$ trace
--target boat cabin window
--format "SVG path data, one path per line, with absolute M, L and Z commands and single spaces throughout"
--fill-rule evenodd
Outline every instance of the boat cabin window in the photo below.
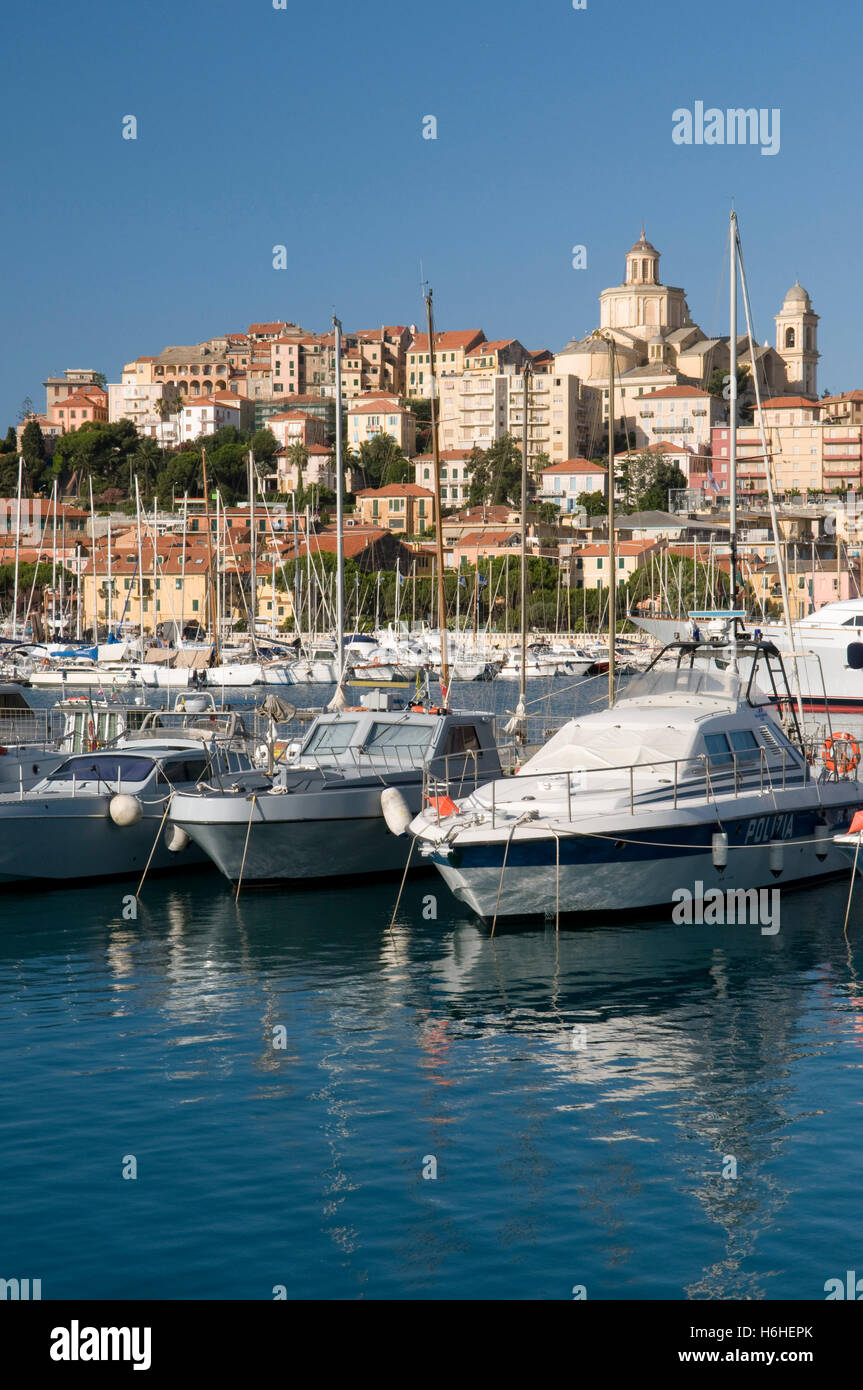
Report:
M 106 753 L 97 755 L 82 755 L 69 759 L 50 774 L 50 780 L 71 783 L 74 777 L 78 782 L 101 780 L 105 782 L 116 783 L 118 779 L 125 783 L 140 783 L 146 781 L 153 769 L 154 764 L 151 759 L 119 753 Z
M 724 733 L 705 734 L 705 745 L 711 766 L 732 766 L 733 760 L 727 739 Z
M 737 757 L 738 766 L 745 761 L 759 760 L 760 754 L 760 747 L 752 731 L 747 729 L 729 731 L 728 736 L 732 751 Z
M 358 720 L 346 721 L 338 720 L 331 723 L 320 724 L 310 735 L 303 749 L 303 753 L 312 753 L 319 754 L 325 752 L 337 753 L 344 752 L 350 742 L 358 727 Z
M 195 758 L 178 759 L 165 762 L 160 769 L 157 781 L 157 785 L 173 785 L 179 783 L 196 783 L 203 779 L 207 771 L 208 761 L 206 757 L 193 757 Z
M 466 725 L 452 727 L 448 734 L 446 742 L 442 752 L 444 756 L 448 756 L 468 752 L 479 751 L 481 746 L 475 727 Z
M 433 731 L 432 726 L 426 724 L 422 725 L 411 723 L 381 723 L 373 723 L 369 737 L 365 740 L 364 751 L 368 754 L 378 750 L 395 750 L 422 755 L 430 743 Z

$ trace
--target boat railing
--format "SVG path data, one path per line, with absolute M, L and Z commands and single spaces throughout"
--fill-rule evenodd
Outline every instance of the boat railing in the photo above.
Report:
M 526 814 L 525 801 L 565 800 L 565 809 L 555 807 L 553 819 L 568 823 L 585 814 L 580 799 L 592 793 L 612 790 L 624 794 L 631 815 L 660 801 L 674 806 L 708 804 L 735 795 L 771 795 L 805 785 L 812 775 L 809 756 L 804 758 L 786 747 L 773 749 L 760 748 L 749 753 L 707 754 L 598 768 L 575 768 L 560 772 L 519 773 L 517 778 L 492 781 L 486 789 L 491 799 L 480 808 L 491 813 L 492 829 L 501 820 L 510 825 L 513 817 Z M 461 791 L 456 780 L 429 774 L 424 782 L 423 801 L 438 822 L 455 814 L 452 808 Z M 857 767 L 849 768 L 843 777 L 857 781 Z M 544 794 L 540 798 L 532 795 L 533 789 Z M 616 781 L 618 785 L 610 789 L 609 781 Z M 522 795 L 514 795 L 516 786 Z
M 0 716 L 0 746 L 23 744 L 38 744 L 47 749 L 51 737 L 49 717 L 49 711 L 44 709 L 19 709 L 15 710 L 4 710 Z

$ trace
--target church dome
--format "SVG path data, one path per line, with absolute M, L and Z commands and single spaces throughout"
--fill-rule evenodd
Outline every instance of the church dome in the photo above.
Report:
M 659 254 L 656 249 L 646 238 L 644 231 L 642 231 L 641 237 L 630 249 L 629 254 L 652 253 L 657 255 Z
M 807 292 L 799 283 L 799 281 L 795 281 L 795 283 L 786 294 L 783 307 L 800 304 L 808 311 L 811 307 L 811 301 Z

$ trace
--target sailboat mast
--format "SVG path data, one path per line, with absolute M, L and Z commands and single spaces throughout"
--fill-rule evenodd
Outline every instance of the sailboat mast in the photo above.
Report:
M 608 702 L 610 707 L 614 701 L 616 642 L 616 558 L 615 533 L 614 460 L 614 388 L 615 344 L 610 334 L 607 339 L 608 353 L 609 396 L 608 433 L 608 482 L 609 624 Z
M 218 605 L 217 600 L 218 576 L 214 574 L 214 567 L 212 537 L 212 529 L 210 524 L 208 482 L 206 460 L 206 448 L 202 446 L 202 469 L 205 507 L 204 514 L 208 545 L 209 603 L 209 624 L 213 630 L 214 652 L 216 664 L 220 662 L 220 635 L 217 609 Z M 218 525 L 218 506 L 216 517 Z
M 528 425 L 531 366 L 525 362 L 523 370 L 523 383 L 521 501 L 520 570 L 520 667 L 518 712 L 523 716 L 525 712 L 527 673 L 527 498 L 529 433 Z
M 256 471 L 253 448 L 249 448 L 249 499 L 251 590 L 250 600 L 251 618 L 251 644 L 253 653 L 257 653 L 257 610 L 258 606 L 257 565 L 257 534 L 255 508 L 256 496 Z
M 57 497 L 58 481 L 55 477 L 53 488 L 52 562 L 52 640 L 57 641 L 57 619 L 56 615 L 57 609 Z
M 18 592 L 19 576 L 19 561 L 21 526 L 22 493 L 23 479 L 23 454 L 19 454 L 17 496 L 17 509 L 15 539 L 14 586 L 13 593 L 12 627 L 11 634 L 13 641 L 17 638 Z
M 342 419 L 341 352 L 342 324 L 334 314 L 333 321 L 335 340 L 335 371 L 336 421 L 335 448 L 337 559 L 336 582 L 336 664 L 337 679 L 341 683 L 344 646 L 344 552 Z
M 730 485 L 729 536 L 730 544 L 730 609 L 734 610 L 736 602 L 737 558 L 737 251 L 738 237 L 736 212 L 732 210 L 730 216 L 730 308 L 729 331 L 729 435 Z
M 447 702 L 449 687 L 449 665 L 448 661 L 443 540 L 438 422 L 432 294 L 429 288 L 426 299 L 430 372 L 431 378 L 430 410 L 435 498 L 436 546 L 438 593 L 438 611 L 441 650 L 440 679 L 443 701 Z
M 144 585 L 142 555 L 141 509 L 138 473 L 135 476 L 136 520 L 138 563 L 139 628 L 139 632 L 141 652 L 141 659 L 144 660 Z

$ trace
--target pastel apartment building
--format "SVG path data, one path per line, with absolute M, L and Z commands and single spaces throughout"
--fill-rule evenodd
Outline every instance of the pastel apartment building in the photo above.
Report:
M 436 332 L 434 336 L 435 374 L 439 383 L 448 377 L 459 376 L 465 371 L 467 352 L 486 340 L 482 330 L 461 330 L 449 332 Z M 431 395 L 432 372 L 428 333 L 414 335 L 407 349 L 406 358 L 406 377 L 405 392 L 407 396 L 427 397 Z
M 98 385 L 84 386 L 62 398 L 51 406 L 49 416 L 51 422 L 59 427 L 61 433 L 72 431 L 97 421 L 106 423 L 109 417 L 108 406 L 108 393 Z
M 377 396 L 373 394 L 369 397 L 358 397 L 347 408 L 347 440 L 355 451 L 359 449 L 360 445 L 371 440 L 377 435 L 387 435 L 394 439 L 404 454 L 409 457 L 416 450 L 416 418 L 411 410 L 402 406 L 396 395 Z
M 649 447 L 656 444 L 688 445 L 696 454 L 709 453 L 713 428 L 719 423 L 727 420 L 727 404 L 705 390 L 687 385 L 672 385 L 651 391 L 638 399 L 634 411 L 634 443 L 640 447 Z
M 356 493 L 357 511 L 363 523 L 381 527 L 391 531 L 418 534 L 435 524 L 434 497 L 432 492 L 415 484 L 388 484 L 378 489 L 365 489 Z
M 470 488 L 470 466 L 472 449 L 441 449 L 439 456 L 441 469 L 441 501 L 442 509 L 457 507 L 468 504 Z M 423 488 L 435 491 L 435 474 L 433 454 L 419 456 L 413 459 L 415 483 Z
M 267 426 L 275 437 L 280 448 L 285 450 L 295 443 L 308 447 L 314 445 L 324 445 L 327 437 L 327 429 L 325 420 L 319 416 L 303 410 L 295 409 L 269 416 Z
M 227 391 L 189 400 L 183 408 L 181 422 L 181 436 L 183 443 L 204 435 L 212 435 L 225 426 L 232 426 L 240 430 L 251 429 L 254 418 L 253 406 L 246 399 L 235 396 Z
M 46 393 L 45 417 L 52 420 L 52 407 L 81 389 L 100 386 L 99 373 L 90 369 L 66 369 L 62 377 L 49 377 L 42 383 Z
M 763 416 L 768 449 L 772 460 L 774 489 L 779 493 L 859 489 L 863 478 L 863 423 L 853 423 L 855 401 L 848 401 L 846 410 L 837 417 L 834 402 L 817 401 L 804 397 L 784 396 L 763 402 Z M 758 495 L 767 493 L 767 474 L 760 428 L 754 424 L 737 426 L 737 474 L 739 491 Z M 728 426 L 714 427 L 712 441 L 713 473 L 721 492 L 727 495 L 730 478 L 730 448 Z
M 607 496 L 607 468 L 586 459 L 576 457 L 544 468 L 541 473 L 540 501 L 556 504 L 562 513 L 572 513 L 579 507 L 578 496 L 583 493 L 601 492 Z

